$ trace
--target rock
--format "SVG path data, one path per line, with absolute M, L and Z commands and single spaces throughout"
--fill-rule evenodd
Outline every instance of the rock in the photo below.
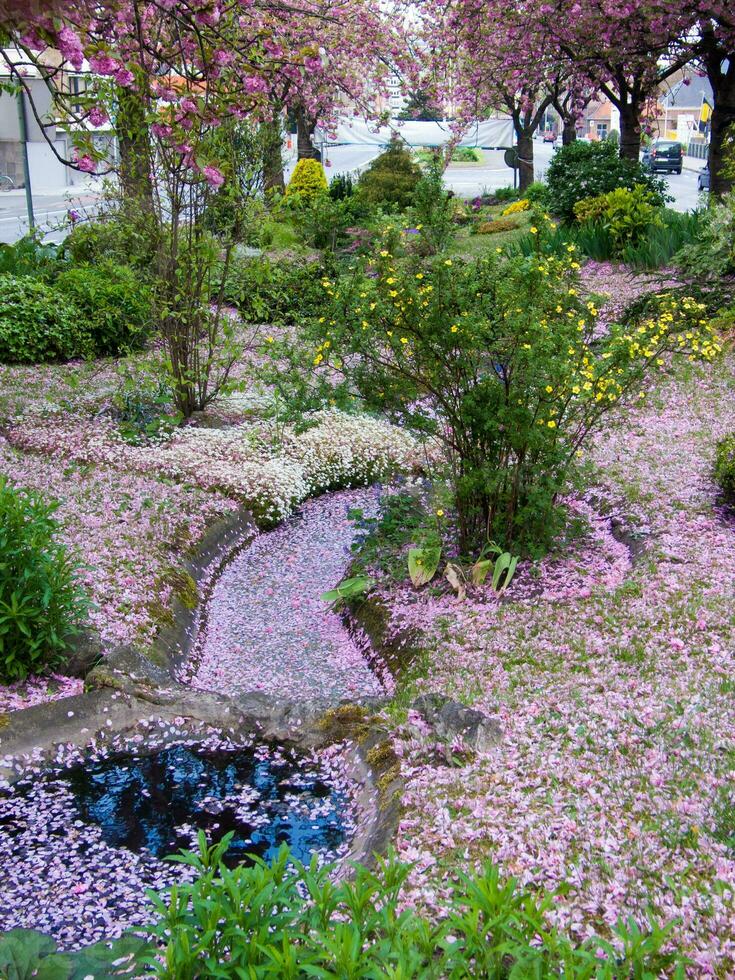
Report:
M 84 679 L 101 659 L 101 640 L 99 636 L 90 630 L 84 630 L 70 639 L 63 666 L 60 667 L 60 672 L 67 676 Z
M 415 700 L 412 706 L 436 732 L 441 737 L 448 739 L 460 736 L 468 747 L 480 752 L 487 752 L 502 740 L 502 730 L 499 722 L 476 709 L 468 707 L 437 694 L 421 695 Z

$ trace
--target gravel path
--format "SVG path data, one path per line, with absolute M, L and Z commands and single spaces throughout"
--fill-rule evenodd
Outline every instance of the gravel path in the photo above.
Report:
M 235 695 L 260 691 L 291 699 L 359 697 L 384 693 L 381 684 L 345 630 L 341 620 L 319 596 L 344 578 L 355 530 L 346 513 L 355 506 L 373 514 L 377 509 L 377 491 L 365 489 L 328 494 L 306 503 L 299 513 L 274 531 L 261 535 L 226 567 L 213 589 L 198 650 L 194 654 L 189 681 L 195 688 Z

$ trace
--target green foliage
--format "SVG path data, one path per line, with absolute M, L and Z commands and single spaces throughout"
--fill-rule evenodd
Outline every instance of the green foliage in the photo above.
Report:
M 715 478 L 729 502 L 735 502 L 735 435 L 731 434 L 722 439 L 717 445 L 715 463 Z
M 347 242 L 346 230 L 358 221 L 366 219 L 370 214 L 370 208 L 355 195 L 340 199 L 334 199 L 331 195 L 323 194 L 304 199 L 300 197 L 287 198 L 287 202 L 297 200 L 298 204 L 288 209 L 292 222 L 299 230 L 305 242 L 313 247 L 334 252 Z
M 348 173 L 339 173 L 332 178 L 329 184 L 329 195 L 334 200 L 343 200 L 352 197 L 355 190 L 354 181 L 352 175 Z
M 455 232 L 454 213 L 454 197 L 444 189 L 441 164 L 438 160 L 433 160 L 415 187 L 412 206 L 409 212 L 409 219 L 419 232 L 423 253 L 429 255 L 434 255 L 446 249 L 452 240 Z
M 4 273 L 0 278 L 0 363 L 36 363 L 93 356 L 94 343 L 88 326 L 73 302 L 51 285 L 30 276 L 16 276 Z
M 181 421 L 181 416 L 172 410 L 172 392 L 167 383 L 161 380 L 155 382 L 137 377 L 126 377 L 120 390 L 115 394 L 113 401 L 117 414 L 121 434 L 124 440 L 135 445 L 157 438 L 172 431 Z
M 133 268 L 102 261 L 99 265 L 81 265 L 69 268 L 59 275 L 55 284 L 57 290 L 76 306 L 87 331 L 91 334 L 97 355 L 114 356 L 141 349 L 151 329 L 153 320 L 153 298 L 151 288 Z
M 649 228 L 647 234 L 635 245 L 627 245 L 622 249 L 621 260 L 633 271 L 653 271 L 669 266 L 682 249 L 689 246 L 698 238 L 703 213 L 698 211 L 685 213 L 664 209 L 660 214 L 660 221 Z
M 614 944 L 596 937 L 576 944 L 546 922 L 556 897 L 522 888 L 514 878 L 504 879 L 491 863 L 475 874 L 460 874 L 449 887 L 445 918 L 436 923 L 405 904 L 402 893 L 411 867 L 390 857 L 379 861 L 374 871 L 358 865 L 351 881 L 334 881 L 328 868 L 291 862 L 285 846 L 270 866 L 257 858 L 254 864 L 229 870 L 221 860 L 232 834 L 215 847 L 207 847 L 202 833 L 199 854 L 183 854 L 179 860 L 196 869 L 193 883 L 173 887 L 168 898 L 153 897 L 157 916 L 152 930 L 160 946 L 152 943 L 147 957 L 138 956 L 146 975 L 163 980 L 254 977 L 299 980 L 306 977 L 411 980 L 482 977 L 548 980 L 562 975 L 575 980 L 612 980 L 627 977 L 683 976 L 683 960 L 670 951 L 672 924 L 662 927 L 651 921 L 643 930 L 631 920 L 613 927 Z
M 493 203 L 500 203 L 511 202 L 519 199 L 521 195 L 520 189 L 509 186 L 496 189 L 492 192 L 491 197 L 493 199 Z
M 335 588 L 326 592 L 321 595 L 321 599 L 326 602 L 332 603 L 338 606 L 343 603 L 365 594 L 376 583 L 370 577 L 361 575 L 342 580 Z
M 721 201 L 712 201 L 707 209 L 702 215 L 696 239 L 684 246 L 674 259 L 676 264 L 689 276 L 695 279 L 713 281 L 735 272 L 735 190 L 723 197 Z
M 413 547 L 409 549 L 407 559 L 409 576 L 414 587 L 418 588 L 430 582 L 436 573 L 441 559 L 441 547 L 434 545 L 426 545 L 422 547 Z
M 309 199 L 326 193 L 328 189 L 327 181 L 322 164 L 317 159 L 305 158 L 298 161 L 287 186 L 286 191 L 286 196 L 297 195 L 304 199 Z
M 130 216 L 121 211 L 98 220 L 77 224 L 63 242 L 63 255 L 76 264 L 83 264 L 107 261 L 130 266 L 149 277 L 155 256 L 155 238 L 151 233 L 150 222 L 140 215 Z
M 14 929 L 0 935 L 0 976 L 5 980 L 86 980 L 97 977 L 133 976 L 136 969 L 136 957 L 142 954 L 146 944 L 140 939 L 128 937 L 116 941 L 112 947 L 106 943 L 102 942 L 77 952 L 59 954 L 54 940 L 34 930 Z
M 324 293 L 320 283 L 324 270 L 317 262 L 274 261 L 264 258 L 234 260 L 228 271 L 224 286 L 224 299 L 237 308 L 243 321 L 251 323 L 292 324 L 299 323 L 306 317 L 317 315 L 324 305 Z
M 647 236 L 653 227 L 661 224 L 659 213 L 660 209 L 650 191 L 641 185 L 636 185 L 632 188 L 622 187 L 595 197 L 585 198 L 575 204 L 573 213 L 579 222 L 600 222 L 609 234 L 612 248 L 612 256 L 619 258 L 625 248 L 638 246 Z
M 26 235 L 14 244 L 0 244 L 0 274 L 7 273 L 16 276 L 52 276 L 57 269 L 63 265 L 62 246 L 50 243 L 44 243 L 40 232 L 34 232 Z
M 394 207 L 402 211 L 412 204 L 415 189 L 422 176 L 421 169 L 408 150 L 397 140 L 393 140 L 385 151 L 372 161 L 366 170 L 360 176 L 358 184 L 360 195 L 371 204 Z
M 638 162 L 620 158 L 616 146 L 609 142 L 589 143 L 576 141 L 559 149 L 553 156 L 546 174 L 549 205 L 554 213 L 567 220 L 573 220 L 575 203 L 585 198 L 595 197 L 621 188 L 631 189 L 636 185 L 641 185 L 652 194 L 652 203 L 659 206 L 664 205 L 666 198 L 666 184 L 662 179 L 654 176 Z
M 41 672 L 57 663 L 87 608 L 78 586 L 76 570 L 66 549 L 57 539 L 58 527 L 52 515 L 59 504 L 47 501 L 35 491 L 17 489 L 0 476 L 0 681 L 11 681 Z
M 541 208 L 548 207 L 549 199 L 549 193 L 547 185 L 540 181 L 534 181 L 526 188 L 523 195 L 524 199 L 528 200 L 531 204 Z
M 576 453 L 608 412 L 622 400 L 638 395 L 649 371 L 663 364 L 662 352 L 674 349 L 711 358 L 718 349 L 697 305 L 683 300 L 642 325 L 635 340 L 616 326 L 597 338 L 594 312 L 578 298 L 581 288 L 576 278 L 576 249 L 563 258 L 544 255 L 541 243 L 533 257 L 508 260 L 494 255 L 469 265 L 441 258 L 421 267 L 399 264 L 385 251 L 374 257 L 367 274 L 340 283 L 331 315 L 306 329 L 312 359 L 329 377 L 336 368 L 359 393 L 369 407 L 389 412 L 415 430 L 429 433 L 445 446 L 447 467 L 459 529 L 461 554 L 473 552 L 490 538 L 512 553 L 537 554 L 548 546 L 562 518 L 554 504 L 568 481 Z

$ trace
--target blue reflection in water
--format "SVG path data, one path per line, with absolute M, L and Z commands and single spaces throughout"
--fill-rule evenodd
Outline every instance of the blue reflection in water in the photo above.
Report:
M 212 843 L 231 830 L 235 833 L 225 859 L 230 866 L 243 862 L 248 854 L 255 854 L 267 860 L 274 857 L 282 843 L 288 844 L 294 857 L 308 863 L 313 851 L 334 852 L 347 838 L 340 817 L 346 802 L 343 795 L 318 778 L 315 772 L 297 758 L 263 759 L 252 750 L 210 752 L 201 747 L 176 745 L 146 756 L 119 756 L 71 768 L 57 774 L 72 790 L 81 819 L 99 825 L 106 843 L 162 857 L 192 846 L 192 835 L 201 828 Z

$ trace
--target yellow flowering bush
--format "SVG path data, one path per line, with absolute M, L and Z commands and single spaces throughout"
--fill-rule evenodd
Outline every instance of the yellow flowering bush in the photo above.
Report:
M 632 326 L 615 325 L 603 333 L 597 328 L 595 303 L 582 300 L 574 248 L 567 254 L 507 258 L 495 255 L 471 264 L 440 257 L 422 266 L 397 261 L 385 248 L 360 275 L 325 286 L 334 307 L 309 337 L 312 381 L 324 372 L 333 387 L 335 377 L 343 376 L 346 390 L 358 391 L 368 406 L 388 413 L 410 429 L 430 434 L 442 445 L 447 478 L 451 484 L 463 550 L 469 551 L 488 537 L 510 550 L 538 554 L 554 536 L 561 518 L 555 503 L 566 487 L 579 449 L 612 408 L 639 398 L 652 371 L 665 369 L 676 351 L 694 359 L 712 359 L 720 347 L 700 305 L 690 298 L 663 300 L 655 315 Z
M 503 217 L 530 210 L 530 202 L 526 199 L 521 199 L 512 203 L 505 208 L 502 213 Z
M 519 227 L 519 223 L 517 219 L 509 218 L 501 218 L 493 221 L 479 223 L 476 228 L 476 234 L 484 235 L 493 234 L 513 230 Z

